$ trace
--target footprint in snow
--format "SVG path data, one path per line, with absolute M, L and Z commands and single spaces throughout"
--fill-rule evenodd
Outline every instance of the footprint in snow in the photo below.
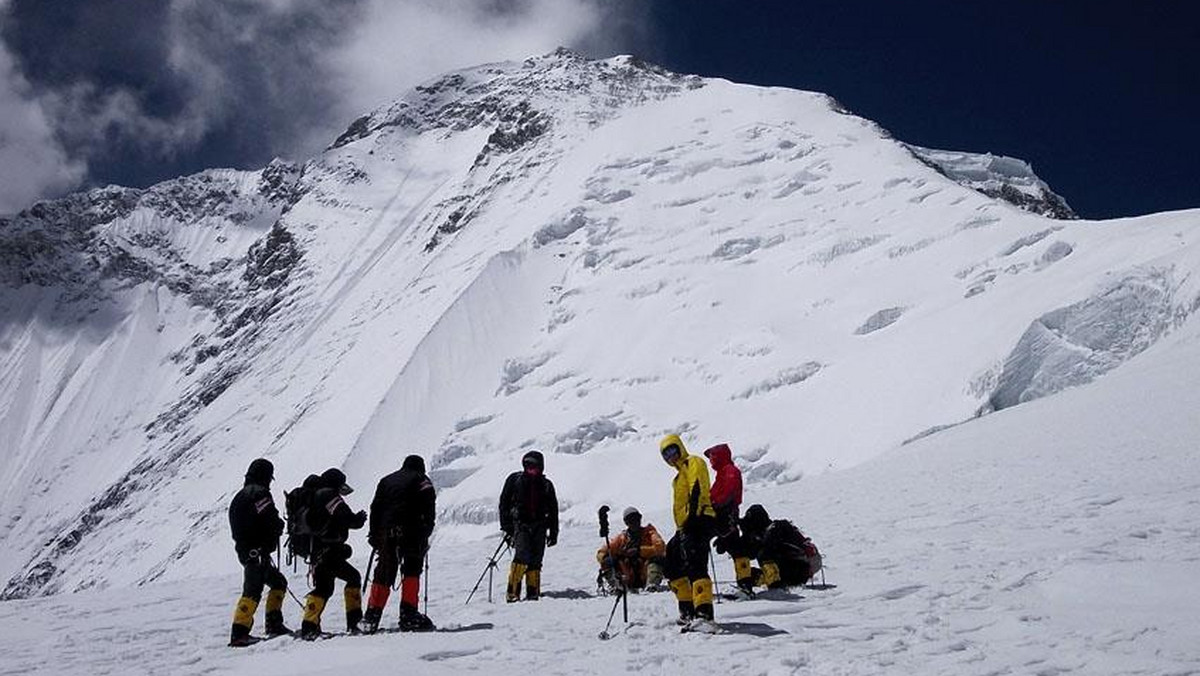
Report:
M 484 651 L 481 647 L 476 649 L 467 649 L 453 650 L 437 651 L 420 655 L 419 659 L 432 662 L 472 656 L 476 655 Z
M 889 601 L 901 599 L 911 595 L 924 588 L 924 585 L 909 585 L 881 592 L 877 597 Z

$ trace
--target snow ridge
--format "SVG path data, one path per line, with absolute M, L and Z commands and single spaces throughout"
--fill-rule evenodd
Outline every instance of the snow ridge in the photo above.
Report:
M 938 150 L 906 144 L 915 156 L 952 180 L 990 196 L 1003 200 L 1025 210 L 1052 218 L 1069 220 L 1079 218 L 1061 196 L 1057 195 L 1047 184 L 1034 173 L 1032 167 L 1025 161 L 1007 156 Z

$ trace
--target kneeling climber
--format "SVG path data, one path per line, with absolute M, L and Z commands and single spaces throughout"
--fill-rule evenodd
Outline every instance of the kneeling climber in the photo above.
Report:
M 762 505 L 756 504 L 749 507 L 741 520 L 743 542 L 747 551 L 759 561 L 760 568 L 754 572 L 755 584 L 772 589 L 777 589 L 805 585 L 822 567 L 822 558 L 814 543 L 801 532 L 792 522 L 785 520 L 772 520 Z
M 663 583 L 666 546 L 662 538 L 652 524 L 642 524 L 642 515 L 635 507 L 627 507 L 622 514 L 626 528 L 598 550 L 596 557 L 601 566 L 597 585 L 613 594 L 622 587 L 628 590 L 659 589 Z

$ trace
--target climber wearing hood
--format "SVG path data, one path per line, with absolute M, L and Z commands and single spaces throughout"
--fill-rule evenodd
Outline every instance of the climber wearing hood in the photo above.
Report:
M 718 444 L 707 449 L 703 454 L 708 458 L 715 475 L 715 479 L 711 488 L 711 497 L 716 516 L 715 522 L 716 548 L 717 553 L 727 553 L 733 558 L 737 587 L 746 595 L 752 594 L 753 582 L 750 559 L 743 550 L 740 537 L 739 524 L 740 505 L 742 501 L 742 477 L 740 469 L 733 463 L 731 450 L 727 444 Z
M 509 574 L 506 597 L 508 603 L 520 600 L 522 579 L 526 585 L 526 600 L 537 600 L 540 595 L 540 575 L 545 547 L 554 547 L 558 537 L 558 507 L 553 483 L 544 476 L 544 457 L 540 451 L 528 451 L 522 458 L 522 470 L 509 475 L 503 487 L 499 503 L 500 528 L 515 550 Z
M 270 559 L 284 530 L 284 524 L 273 501 L 270 488 L 273 477 L 273 464 L 262 457 L 251 462 L 245 474 L 243 487 L 234 497 L 229 507 L 228 514 L 236 553 L 244 571 L 242 596 L 236 604 L 229 645 L 235 647 L 247 646 L 256 641 L 251 635 L 255 612 L 259 604 L 264 586 L 269 588 L 266 605 L 266 634 L 270 636 L 291 633 L 283 622 L 282 607 L 287 588 L 287 580 Z
M 715 513 L 711 499 L 708 469 L 703 459 L 688 454 L 680 437 L 673 434 L 663 438 L 660 443 L 660 453 L 663 460 L 677 471 L 673 481 L 673 512 L 677 531 L 667 543 L 666 573 L 671 588 L 677 598 L 680 615 L 678 622 L 688 630 L 706 631 L 715 628 L 713 621 L 713 595 L 712 582 L 708 574 L 709 542 L 712 536 Z
M 370 510 L 369 542 L 375 550 L 377 562 L 369 592 L 367 607 L 360 627 L 364 632 L 373 633 L 378 627 L 398 570 L 401 574 L 400 631 L 426 631 L 434 629 L 433 623 L 418 610 L 420 577 L 436 515 L 435 488 L 426 473 L 424 459 L 417 455 L 408 455 L 400 469 L 384 477 L 379 481 Z
M 349 562 L 353 550 L 347 542 L 350 530 L 362 528 L 367 518 L 366 510 L 354 513 L 343 498 L 353 491 L 346 481 L 345 475 L 340 469 L 330 468 L 320 476 L 320 487 L 312 498 L 312 505 L 307 514 L 308 524 L 314 535 L 310 560 L 315 561 L 311 573 L 313 588 L 306 597 L 300 638 L 312 640 L 321 635 L 321 615 L 334 590 L 336 578 L 345 580 L 344 599 L 348 632 L 356 633 L 362 616 L 361 599 L 361 575 Z

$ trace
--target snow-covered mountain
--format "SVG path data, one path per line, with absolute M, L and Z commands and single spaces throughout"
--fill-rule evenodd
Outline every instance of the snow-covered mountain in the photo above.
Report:
M 104 188 L 45 203 L 0 222 L 0 572 L 5 599 L 184 578 L 230 565 L 225 508 L 250 458 L 271 457 L 282 488 L 330 465 L 344 467 L 364 507 L 375 480 L 412 451 L 427 456 L 438 484 L 442 540 L 479 538 L 495 529 L 499 484 L 528 448 L 545 449 L 567 521 L 590 524 L 600 502 L 665 505 L 667 477 L 655 447 L 661 433 L 677 431 L 698 450 L 723 440 L 732 444 L 751 490 L 795 482 L 807 475 L 856 465 L 953 425 L 1089 382 L 1129 361 L 1189 322 L 1200 305 L 1200 210 L 1109 221 L 1082 221 L 1019 160 L 908 147 L 824 95 L 673 74 L 625 56 L 594 62 L 563 50 L 545 56 L 453 72 L 356 121 L 323 153 L 299 166 L 277 161 L 259 172 L 212 170 L 142 190 Z

